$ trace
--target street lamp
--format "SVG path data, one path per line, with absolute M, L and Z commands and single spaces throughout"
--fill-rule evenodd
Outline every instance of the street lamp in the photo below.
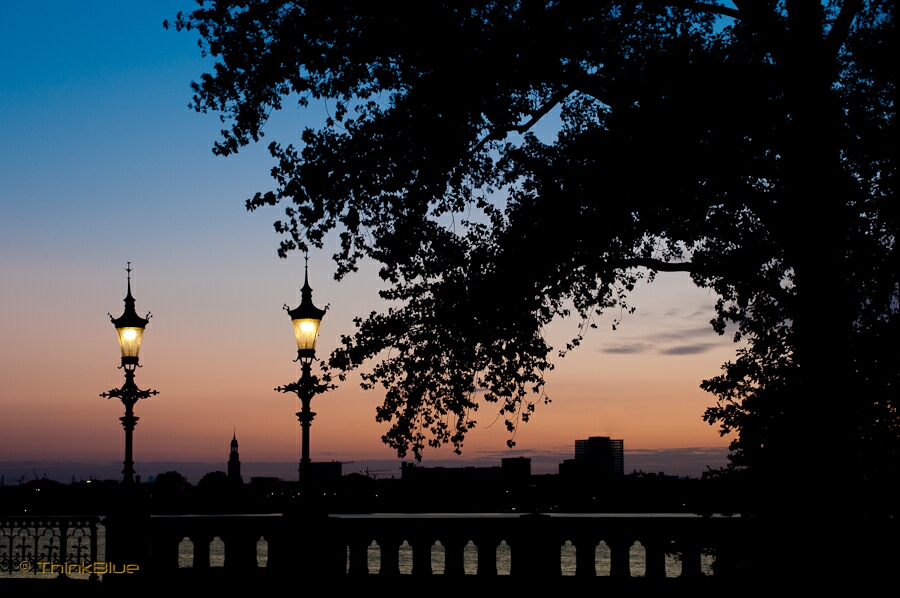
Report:
M 301 363 L 302 372 L 300 380 L 274 389 L 279 392 L 294 392 L 301 401 L 301 411 L 296 414 L 301 424 L 302 444 L 302 452 L 299 470 L 301 489 L 307 489 L 311 479 L 309 449 L 309 429 L 315 413 L 310 411 L 310 403 L 314 396 L 331 388 L 329 384 L 320 382 L 317 377 L 311 375 L 311 364 L 315 357 L 315 348 L 319 327 L 326 310 L 315 307 L 312 302 L 312 290 L 308 283 L 308 257 L 306 260 L 304 285 L 301 291 L 301 304 L 291 311 L 285 303 L 284 308 L 291 318 L 298 347 L 298 356 L 296 360 Z
M 130 262 L 127 263 L 128 282 L 124 313 L 117 319 L 108 314 L 117 331 L 121 354 L 121 369 L 124 369 L 125 382 L 121 388 L 111 390 L 100 395 L 105 398 L 120 398 L 125 407 L 125 416 L 121 418 L 125 434 L 125 452 L 123 484 L 129 485 L 134 483 L 134 473 L 132 453 L 132 443 L 133 430 L 139 418 L 133 415 L 133 406 L 139 400 L 158 394 L 156 390 L 140 390 L 134 383 L 135 368 L 140 367 L 138 360 L 144 330 L 151 316 L 149 311 L 146 318 L 142 318 L 135 312 L 135 301 L 131 293 L 130 282 Z

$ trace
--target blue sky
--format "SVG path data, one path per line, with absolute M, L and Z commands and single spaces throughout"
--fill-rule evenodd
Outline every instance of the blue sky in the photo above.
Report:
M 281 261 L 272 224 L 281 214 L 280 207 L 247 213 L 243 202 L 256 192 L 270 190 L 268 142 L 298 143 L 300 132 L 324 116 L 323 105 L 304 110 L 289 105 L 266 124 L 267 139 L 226 159 L 210 152 L 222 126 L 216 115 L 201 115 L 188 108 L 191 81 L 210 69 L 192 34 L 163 29 L 162 21 L 193 7 L 189 2 L 47 2 L 39 4 L 0 3 L 0 298 L 0 420 L 17 424 L 0 438 L 0 461 L 114 462 L 122 458 L 121 406 L 97 396 L 121 383 L 115 334 L 106 313 L 121 314 L 126 261 L 132 261 L 137 311 L 154 313 L 142 350 L 138 385 L 158 389 L 162 394 L 136 406 L 135 460 L 161 461 L 219 461 L 237 425 L 244 461 L 294 461 L 300 449 L 295 400 L 271 391 L 298 376 L 290 323 L 280 306 L 298 303 L 303 261 L 298 254 Z M 519 454 L 568 454 L 574 439 L 603 434 L 625 439 L 626 450 L 727 446 L 700 417 L 713 398 L 698 389 L 701 379 L 715 375 L 736 348 L 709 328 L 715 296 L 691 286 L 685 275 L 661 275 L 654 285 L 640 285 L 632 300 L 639 310 L 613 333 L 606 319 L 548 378 L 547 392 L 554 400 L 517 433 Z M 352 380 L 318 401 L 312 435 L 313 459 L 392 459 L 379 440 L 385 428 L 374 422 L 378 393 L 363 393 Z M 352 317 L 385 307 L 376 294 L 380 283 L 371 266 L 339 285 L 331 279 L 334 238 L 328 238 L 325 250 L 310 255 L 310 279 L 317 305 L 331 304 L 319 338 L 320 354 L 334 348 L 340 335 L 352 332 Z M 496 458 L 505 450 L 506 432 L 484 412 L 461 459 Z M 578 323 L 565 321 L 548 329 L 548 336 L 557 347 L 573 336 Z M 436 451 L 425 459 L 454 459 L 447 451 Z

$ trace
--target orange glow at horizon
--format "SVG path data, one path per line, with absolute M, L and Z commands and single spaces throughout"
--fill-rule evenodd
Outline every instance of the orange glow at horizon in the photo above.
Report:
M 299 378 L 299 366 L 292 362 L 291 336 L 277 308 L 248 307 L 249 318 L 236 318 L 231 326 L 217 328 L 211 324 L 233 318 L 220 312 L 196 313 L 178 303 L 183 293 L 151 283 L 149 272 L 140 281 L 139 309 L 152 308 L 155 315 L 135 380 L 139 387 L 159 390 L 161 394 L 136 404 L 135 457 L 139 461 L 225 461 L 232 428 L 237 428 L 243 461 L 295 461 L 300 450 L 299 403 L 294 396 L 277 393 L 272 388 Z M 517 454 L 569 450 L 576 438 L 601 435 L 624 439 L 626 449 L 648 449 L 725 446 L 730 442 L 700 418 L 715 398 L 699 389 L 700 380 L 716 375 L 722 363 L 734 356 L 735 345 L 708 328 L 712 312 L 706 293 L 673 276 L 636 289 L 633 299 L 640 309 L 614 332 L 602 325 L 586 337 L 582 347 L 556 362 L 556 369 L 547 375 L 546 393 L 553 401 L 546 405 L 538 401 L 531 422 L 518 425 L 515 435 Z M 40 347 L 27 342 L 24 323 L 19 331 L 23 343 L 15 352 L 3 346 L 3 396 L 0 415 L 19 424 L 2 436 L 2 460 L 118 461 L 122 455 L 121 402 L 98 398 L 98 394 L 123 383 L 113 356 L 116 348 L 108 339 L 97 307 L 118 301 L 118 291 L 90 292 L 75 306 L 84 312 L 72 330 L 78 348 L 47 372 Z M 355 375 L 337 389 L 314 398 L 312 408 L 317 414 L 310 432 L 313 460 L 396 459 L 396 455 L 380 441 L 388 425 L 375 423 L 375 409 L 382 399 L 377 392 L 361 390 Z M 352 294 L 323 279 L 317 283 L 316 297 L 333 304 L 320 330 L 327 333 L 319 353 L 331 350 L 340 335 L 352 332 L 352 316 L 360 310 L 349 298 L 379 302 L 365 280 L 352 283 Z M 505 452 L 509 435 L 495 405 L 483 403 L 473 417 L 478 423 L 467 437 L 461 460 Z M 275 262 L 281 291 L 270 288 L 253 294 L 259 303 L 275 305 L 284 299 L 286 286 L 299 287 L 299 276 L 282 262 Z M 559 322 L 546 331 L 552 345 L 561 346 L 575 327 L 573 322 Z M 203 353 L 196 353 L 190 341 L 204 331 L 218 331 Z M 454 459 L 451 448 L 425 449 L 425 459 Z M 34 442 L 42 436 L 55 442 Z M 111 287 L 120 282 L 109 275 Z

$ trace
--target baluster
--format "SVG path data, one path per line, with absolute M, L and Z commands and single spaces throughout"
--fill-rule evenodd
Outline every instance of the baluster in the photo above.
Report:
M 399 548 L 403 541 L 395 537 L 383 537 L 375 538 L 381 550 L 381 566 L 378 574 L 388 576 L 396 576 L 400 574 L 399 569 Z
M 584 537 L 574 539 L 572 542 L 576 550 L 576 576 L 581 577 L 596 577 L 596 548 L 600 540 Z
M 431 537 L 418 536 L 408 542 L 412 548 L 413 558 L 412 575 L 432 575 L 431 551 L 435 541 Z
M 468 540 L 458 537 L 453 537 L 446 540 L 442 539 L 441 542 L 445 549 L 445 575 L 454 576 L 465 576 L 464 561 L 464 548 L 468 544 Z
M 98 532 L 97 527 L 97 519 L 93 518 L 90 522 L 90 531 L 91 537 L 90 541 L 91 561 L 92 563 L 96 563 L 98 558 L 97 539 Z M 95 573 L 91 573 L 89 577 L 90 580 L 96 580 L 100 577 Z
M 624 539 L 616 538 L 618 539 L 606 540 L 607 544 L 610 548 L 610 558 L 611 564 L 610 577 L 618 579 L 626 578 L 630 577 L 629 552 L 632 543 Z
M 46 532 L 45 524 L 40 520 L 33 520 L 33 541 L 29 543 L 29 550 L 27 560 L 33 563 L 41 559 L 57 563 L 53 556 L 52 550 L 47 550 L 46 554 L 41 551 L 42 547 L 40 542 L 45 541 L 44 536 Z
M 501 542 L 495 537 L 477 536 L 474 540 L 477 550 L 477 569 L 476 574 L 480 576 L 497 576 L 497 548 Z
M 701 549 L 696 543 L 688 542 L 682 542 L 681 545 L 682 570 L 681 577 L 686 578 L 695 578 L 703 576 L 701 568 Z
M 28 530 L 22 527 L 20 527 L 26 523 L 20 523 L 18 529 L 14 527 L 11 528 L 11 535 L 10 544 L 11 548 L 10 552 L 11 556 L 11 572 L 20 561 L 24 560 L 24 556 L 26 548 L 26 541 L 23 535 L 23 528 L 26 535 Z
M 210 533 L 196 532 L 188 537 L 193 542 L 194 548 L 193 568 L 207 570 L 210 568 L 210 545 L 214 536 Z
M 64 578 L 68 576 L 64 573 L 68 570 L 67 556 L 69 523 L 67 518 L 61 518 L 59 524 L 59 534 L 60 550 L 59 554 L 60 562 L 63 566 L 63 572 L 57 577 Z
M 665 562 L 665 550 L 667 543 L 661 540 L 653 538 L 642 542 L 642 544 L 645 548 L 645 576 L 649 579 L 660 579 L 666 577 Z
M 32 533 L 27 529 L 25 530 L 26 538 L 23 538 L 22 543 L 21 560 L 36 561 L 39 557 L 40 553 L 39 548 L 39 523 L 33 521 L 28 523 L 33 526 L 33 535 L 27 535 Z M 49 555 L 46 560 L 54 562 L 52 558 Z M 31 542 L 26 543 L 26 539 L 31 539 Z
M 251 532 L 244 530 L 237 530 L 227 534 L 227 532 L 220 536 L 224 544 L 224 568 L 231 570 L 241 570 L 254 569 L 258 567 L 256 556 L 256 543 L 258 536 L 254 537 Z
M 368 569 L 368 549 L 370 544 L 367 540 L 355 538 L 349 542 L 349 575 L 367 575 L 370 573 Z

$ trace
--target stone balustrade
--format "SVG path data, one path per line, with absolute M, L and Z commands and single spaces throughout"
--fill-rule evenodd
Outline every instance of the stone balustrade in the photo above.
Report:
M 331 576 L 400 575 L 400 550 L 405 541 L 411 549 L 412 576 L 433 576 L 432 549 L 439 541 L 444 553 L 444 576 L 465 576 L 464 557 L 470 541 L 477 552 L 476 576 L 498 576 L 497 551 L 502 542 L 509 548 L 509 575 L 519 578 L 561 576 L 561 548 L 569 541 L 575 550 L 575 576 L 597 576 L 596 549 L 601 540 L 610 548 L 609 577 L 621 579 L 631 577 L 630 549 L 637 541 L 645 550 L 645 578 L 666 578 L 666 553 L 679 553 L 682 565 L 681 577 L 702 577 L 701 554 L 704 549 L 717 549 L 718 558 L 727 553 L 728 543 L 746 529 L 741 518 L 551 516 L 534 514 L 519 516 L 379 516 L 375 517 L 341 516 L 303 517 L 286 515 L 240 516 L 153 516 L 150 523 L 150 565 L 155 574 L 179 569 L 178 545 L 187 537 L 193 544 L 193 569 L 210 569 L 210 542 L 217 537 L 224 543 L 224 568 L 231 571 L 257 569 L 257 542 L 263 538 L 268 546 L 267 569 L 286 570 L 300 567 Z M 374 542 L 380 550 L 380 570 L 369 570 L 369 551 Z

